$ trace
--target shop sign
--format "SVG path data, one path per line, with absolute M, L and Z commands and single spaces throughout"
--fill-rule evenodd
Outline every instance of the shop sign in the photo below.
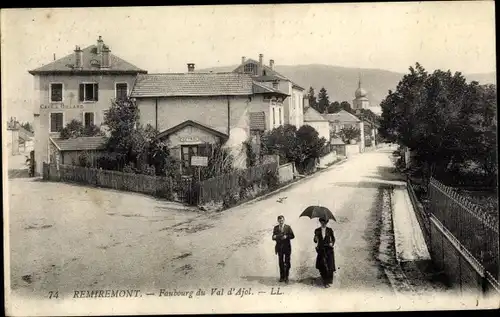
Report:
M 191 159 L 191 165 L 194 166 L 207 166 L 208 164 L 208 157 L 204 156 L 192 156 Z
M 183 137 L 179 137 L 180 142 L 198 142 L 200 141 L 199 137 L 193 136 L 185 136 Z
M 79 104 L 69 105 L 62 103 L 55 103 L 53 104 L 42 104 L 40 105 L 40 109 L 83 109 L 84 107 L 84 105 L 83 104 Z

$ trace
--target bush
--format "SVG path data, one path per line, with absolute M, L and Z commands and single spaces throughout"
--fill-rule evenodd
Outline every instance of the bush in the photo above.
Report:
M 358 140 L 360 137 L 360 130 L 354 127 L 351 126 L 349 127 L 342 128 L 339 134 L 340 137 L 344 143 L 349 144 L 351 140 Z
M 274 171 L 267 171 L 266 175 L 264 177 L 264 181 L 266 185 L 267 185 L 269 190 L 273 190 L 279 187 L 279 179 L 277 171 L 273 172 Z
M 255 166 L 257 161 L 257 155 L 254 150 L 251 139 L 249 139 L 242 143 L 245 147 L 246 155 L 246 164 L 247 168 L 250 167 Z
M 136 167 L 135 169 L 134 164 L 129 162 L 129 163 L 126 164 L 123 169 L 123 173 L 127 173 L 134 174 L 136 173 Z
M 60 134 L 60 138 L 65 139 L 81 137 L 104 136 L 104 134 L 99 127 L 93 124 L 84 127 L 82 122 L 75 119 L 73 119 L 61 130 Z
M 104 152 L 106 153 L 101 153 L 96 156 L 95 161 L 95 167 L 104 169 L 105 170 L 110 170 L 121 171 L 123 167 L 125 164 L 125 159 L 124 155 L 117 153 L 110 153 Z
M 87 152 L 82 152 L 78 157 L 78 163 L 77 165 L 81 167 L 91 168 L 93 164 L 92 163 L 90 156 Z

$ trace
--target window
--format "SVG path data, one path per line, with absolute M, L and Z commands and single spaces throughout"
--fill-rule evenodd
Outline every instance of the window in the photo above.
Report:
M 61 83 L 51 83 L 50 86 L 50 101 L 53 102 L 62 102 L 63 100 L 63 84 Z
M 198 154 L 198 145 L 186 145 L 181 146 L 181 156 L 183 173 L 186 174 L 192 174 L 191 161 L 191 157 L 193 156 L 197 156 Z
M 278 108 L 279 112 L 279 125 L 283 124 L 282 123 L 281 116 L 281 108 L 282 107 Z
M 79 100 L 84 102 L 87 101 L 98 101 L 98 84 L 96 83 L 81 83 L 79 89 Z
M 93 112 L 85 112 L 84 115 L 84 126 L 86 127 L 92 125 L 94 125 L 95 120 L 94 117 L 95 117 Z
M 275 116 L 275 109 L 273 106 L 272 110 L 273 114 L 273 127 L 274 127 L 276 123 Z
M 119 100 L 122 100 L 127 98 L 128 94 L 128 84 L 126 83 L 116 83 L 115 86 L 115 98 Z
M 50 132 L 60 132 L 63 128 L 63 113 L 51 113 L 50 116 Z
M 244 73 L 248 73 L 255 74 L 257 73 L 257 69 L 256 64 L 252 63 L 250 63 L 245 65 L 244 66 Z

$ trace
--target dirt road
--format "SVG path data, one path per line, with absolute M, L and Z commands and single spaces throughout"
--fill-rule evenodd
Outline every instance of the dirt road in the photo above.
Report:
M 10 181 L 11 280 L 13 292 L 20 296 L 47 298 L 47 290 L 56 290 L 62 298 L 74 298 L 75 290 L 136 289 L 156 296 L 163 290 L 229 289 L 233 287 L 243 287 L 268 293 L 277 287 L 292 298 L 301 294 L 339 294 L 340 290 L 344 292 L 363 292 L 364 300 L 392 294 L 391 286 L 378 262 L 380 213 L 382 197 L 380 188 L 392 183 L 388 176 L 392 166 L 388 151 L 378 151 L 359 155 L 289 187 L 274 195 L 218 213 L 201 213 L 190 209 L 178 210 L 178 205 L 141 195 L 65 184 L 18 179 Z M 313 231 L 318 225 L 318 221 L 298 216 L 306 206 L 317 204 L 330 208 L 337 217 L 338 222 L 331 222 L 337 241 L 335 248 L 337 271 L 333 286 L 326 290 L 320 286 L 315 261 Z M 292 259 L 289 286 L 278 283 L 279 272 L 271 234 L 278 215 L 284 215 L 288 224 L 292 226 L 296 237 L 292 243 Z

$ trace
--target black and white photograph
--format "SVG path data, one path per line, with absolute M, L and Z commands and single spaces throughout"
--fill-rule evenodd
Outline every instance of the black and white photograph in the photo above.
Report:
M 1 9 L 3 219 L 5 315 L 12 316 L 35 316 L 413 311 L 500 309 L 500 263 L 498 190 L 495 1 L 400 2 L 108 7 Z

